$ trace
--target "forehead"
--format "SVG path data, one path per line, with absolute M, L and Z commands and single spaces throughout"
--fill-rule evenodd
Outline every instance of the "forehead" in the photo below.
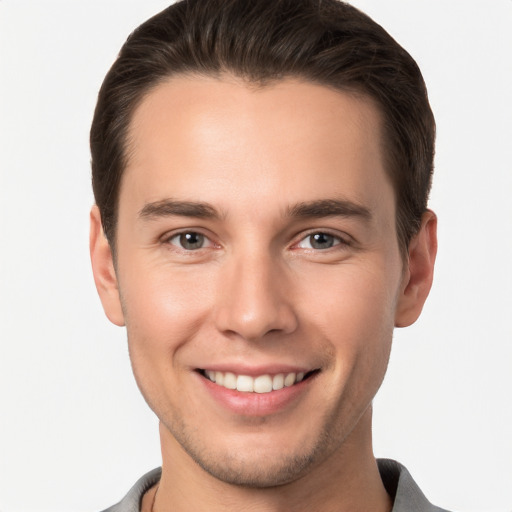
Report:
M 121 184 L 120 208 L 125 195 L 130 194 L 130 200 L 140 203 L 171 197 L 211 202 L 222 207 L 228 200 L 256 198 L 276 204 L 287 202 L 293 203 L 335 195 L 346 196 L 373 209 L 384 187 L 390 188 L 383 166 L 380 113 L 371 99 L 334 90 L 321 85 L 291 79 L 279 81 L 263 87 L 252 86 L 232 77 L 213 78 L 178 76 L 160 84 L 145 97 L 134 113 L 129 132 L 129 161 Z

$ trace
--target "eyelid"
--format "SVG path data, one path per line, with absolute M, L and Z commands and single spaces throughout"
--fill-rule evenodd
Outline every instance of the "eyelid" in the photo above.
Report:
M 191 227 L 193 228 L 180 228 L 167 232 L 159 238 L 159 242 L 164 245 L 170 245 L 181 251 L 189 253 L 195 252 L 213 247 L 220 248 L 220 244 L 214 240 L 211 234 L 207 234 L 203 228 Z M 321 250 L 311 248 L 308 250 L 326 252 L 330 249 L 340 246 L 351 246 L 354 242 L 353 238 L 348 234 L 327 228 L 313 228 L 306 231 L 302 231 L 299 235 L 295 236 L 291 246 L 292 249 L 297 248 L 301 249 L 298 245 L 309 237 L 315 234 L 325 234 L 333 237 L 338 241 L 330 248 Z M 177 244 L 169 242 L 174 238 L 187 233 L 196 233 L 202 235 L 207 242 L 207 246 L 194 250 L 187 250 Z
M 318 229 L 311 229 L 305 232 L 302 232 L 299 236 L 295 237 L 296 241 L 292 244 L 292 248 L 296 248 L 315 251 L 322 252 L 326 252 L 339 246 L 351 246 L 353 243 L 353 239 L 348 234 L 337 231 L 330 229 L 316 228 Z M 336 239 L 339 243 L 335 243 L 332 247 L 325 249 L 303 248 L 299 247 L 299 244 L 311 236 L 316 234 L 323 234 L 331 236 Z
M 199 250 L 203 249 L 207 249 L 213 247 L 219 247 L 218 243 L 214 242 L 211 235 L 205 233 L 203 229 L 197 228 L 191 227 L 193 228 L 182 228 L 174 230 L 167 232 L 159 238 L 160 243 L 164 245 L 169 245 L 183 252 L 189 253 L 201 251 Z M 207 244 L 207 245 L 198 249 L 192 250 L 188 250 L 182 247 L 177 243 L 171 243 L 172 239 L 188 233 L 194 233 L 203 236 Z

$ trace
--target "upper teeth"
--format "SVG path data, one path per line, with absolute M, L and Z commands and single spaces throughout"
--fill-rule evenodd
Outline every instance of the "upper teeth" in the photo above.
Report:
M 245 392 L 268 393 L 274 390 L 279 390 L 285 387 L 291 386 L 303 380 L 304 376 L 303 372 L 280 373 L 273 376 L 266 374 L 254 377 L 243 375 L 237 375 L 233 373 L 208 370 L 205 370 L 205 375 L 213 382 L 225 388 Z

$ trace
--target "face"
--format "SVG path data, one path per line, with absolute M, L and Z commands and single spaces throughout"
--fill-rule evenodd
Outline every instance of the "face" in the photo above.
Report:
M 379 112 L 370 101 L 313 84 L 289 80 L 258 89 L 229 78 L 219 79 L 176 77 L 157 87 L 145 98 L 134 114 L 130 135 L 130 158 L 120 188 L 116 269 L 113 273 L 107 244 L 100 240 L 98 213 L 93 211 L 92 252 L 97 284 L 108 316 L 116 324 L 126 323 L 132 366 L 141 391 L 161 421 L 164 441 L 170 450 L 180 450 L 215 477 L 231 483 L 264 486 L 288 482 L 326 463 L 334 453 L 348 449 L 346 439 L 369 427 L 365 418 L 386 370 L 394 324 L 403 322 L 410 273 L 402 264 L 395 228 L 395 195 L 383 165 Z

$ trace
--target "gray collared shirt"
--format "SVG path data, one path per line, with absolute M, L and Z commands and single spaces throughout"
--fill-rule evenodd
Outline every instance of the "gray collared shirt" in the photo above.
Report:
M 392 512 L 447 512 L 447 511 L 433 505 L 429 502 L 405 467 L 393 460 L 387 459 L 378 459 L 378 465 L 382 480 L 387 491 L 394 500 Z M 143 494 L 159 481 L 161 474 L 161 467 L 151 471 L 140 478 L 120 502 L 102 512 L 140 512 L 140 506 Z

